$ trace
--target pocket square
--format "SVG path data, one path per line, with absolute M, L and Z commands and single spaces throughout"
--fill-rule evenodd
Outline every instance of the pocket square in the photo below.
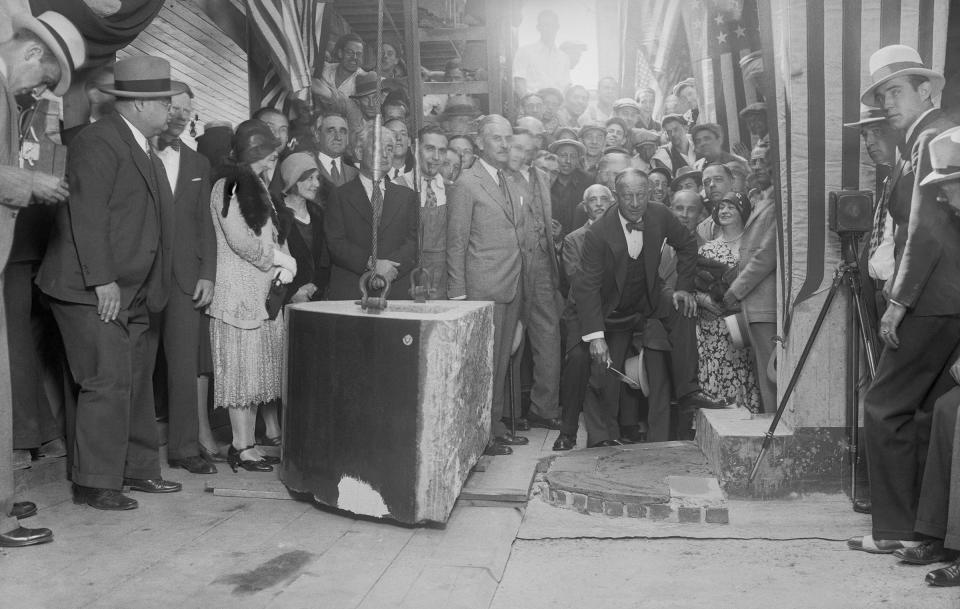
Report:
M 194 178 L 190 181 L 200 181 L 203 179 L 200 177 L 195 177 L 197 178 Z

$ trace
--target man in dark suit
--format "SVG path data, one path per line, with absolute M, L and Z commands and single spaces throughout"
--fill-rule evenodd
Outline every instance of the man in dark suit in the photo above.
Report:
M 455 299 L 486 300 L 494 301 L 494 361 L 491 415 L 492 437 L 486 454 L 507 455 L 512 453 L 511 445 L 528 444 L 527 437 L 512 435 L 502 421 L 507 389 L 505 381 L 518 321 L 522 311 L 523 297 L 521 244 L 523 240 L 523 222 L 525 217 L 520 207 L 520 194 L 507 176 L 510 145 L 513 133 L 510 123 L 502 116 L 490 115 L 481 119 L 478 129 L 479 158 L 472 167 L 465 169 L 451 190 L 448 205 L 447 246 L 448 298 Z
M 123 486 L 146 492 L 173 492 L 181 490 L 180 484 L 161 479 L 151 379 L 152 371 L 148 337 L 149 313 L 163 310 L 169 289 L 173 234 L 172 196 L 162 164 L 152 150 L 148 139 L 161 133 L 167 124 L 171 96 L 183 91 L 170 83 L 170 65 L 164 60 L 146 55 L 117 62 L 115 84 L 106 91 L 118 97 L 115 113 L 81 131 L 70 145 L 68 166 L 70 201 L 59 209 L 53 234 L 36 282 L 48 296 L 63 339 L 71 370 L 81 389 L 74 418 L 74 457 L 72 473 L 76 502 L 107 510 L 135 509 L 138 503 L 120 492 Z
M 202 310 L 212 302 L 216 269 L 216 239 L 210 212 L 210 167 L 207 159 L 181 142 L 180 137 L 193 115 L 193 93 L 185 83 L 173 83 L 185 91 L 171 97 L 170 119 L 166 128 L 158 137 L 156 154 L 163 164 L 168 182 L 173 192 L 174 234 L 172 250 L 172 281 L 169 286 L 169 297 L 158 327 L 150 331 L 152 338 L 159 339 L 165 357 L 168 410 L 168 460 L 170 464 L 196 474 L 216 473 L 216 467 L 201 456 L 198 437 L 199 427 L 198 408 L 206 409 L 206 399 L 199 405 L 197 384 Z
M 379 169 L 388 167 L 394 143 L 393 134 L 388 129 L 380 128 L 380 161 L 375 161 L 376 129 L 372 125 L 361 133 L 362 146 L 356 151 L 360 157 L 360 176 L 333 190 L 325 211 L 324 229 L 332 263 L 327 294 L 328 300 L 354 300 L 360 297 L 359 278 L 370 269 L 392 282 L 388 297 L 394 299 L 409 299 L 409 275 L 416 262 L 418 221 L 418 202 L 415 193 L 408 188 L 394 184 L 375 171 L 375 166 Z M 377 251 L 375 261 L 372 256 L 372 229 L 377 226 Z
M 892 45 L 878 50 L 870 59 L 872 84 L 866 89 L 861 101 L 886 109 L 889 123 L 902 132 L 901 157 L 909 160 L 915 178 L 905 244 L 892 280 L 888 282 L 889 304 L 879 324 L 884 345 L 875 376 L 864 402 L 864 432 L 867 447 L 873 523 L 872 534 L 847 540 L 849 548 L 874 553 L 890 553 L 916 544 L 915 524 L 918 494 L 929 439 L 931 414 L 935 401 L 953 385 L 948 372 L 951 356 L 960 342 L 960 237 L 936 198 L 936 193 L 917 186 L 931 170 L 924 151 L 930 137 L 954 125 L 932 105 L 932 97 L 943 87 L 943 76 L 924 67 L 916 50 L 902 45 Z
M 588 345 L 595 365 L 622 369 L 629 347 L 635 344 L 648 319 L 659 319 L 667 331 L 672 349 L 671 370 L 673 388 L 681 409 L 715 408 L 720 406 L 698 389 L 695 333 L 688 332 L 697 310 L 693 292 L 697 247 L 696 238 L 663 205 L 649 205 L 650 184 L 646 174 L 636 169 L 626 169 L 616 177 L 617 207 L 609 210 L 587 230 L 584 239 L 580 273 L 573 280 L 572 290 L 578 313 L 579 335 Z M 591 405 L 586 403 L 584 413 L 589 446 L 614 446 L 620 434 L 618 416 L 621 381 L 614 374 L 605 374 L 602 384 L 603 399 Z M 676 289 L 666 288 L 659 274 L 663 241 L 676 250 L 677 264 Z M 661 418 L 664 413 L 650 413 Z
M 343 163 L 344 154 L 349 140 L 349 133 L 347 121 L 342 115 L 335 113 L 327 113 L 317 118 L 314 130 L 314 139 L 318 144 L 317 163 L 324 181 L 320 195 L 321 200 L 326 200 L 333 188 L 339 187 L 357 177 L 358 173 L 357 168 Z
M 960 406 L 960 358 L 956 352 L 950 356 L 951 363 L 949 371 L 952 388 L 937 400 L 933 413 L 930 440 L 918 503 L 915 530 L 926 539 L 918 546 L 896 550 L 893 556 L 909 564 L 927 565 L 937 562 L 955 561 L 950 565 L 927 574 L 926 581 L 934 586 L 960 586 L 960 538 L 960 436 L 957 432 L 958 413 Z M 960 159 L 960 127 L 950 129 L 933 139 L 928 147 L 932 170 L 920 184 L 921 189 L 939 191 L 939 202 L 946 213 L 945 221 L 950 224 L 954 239 L 960 238 Z

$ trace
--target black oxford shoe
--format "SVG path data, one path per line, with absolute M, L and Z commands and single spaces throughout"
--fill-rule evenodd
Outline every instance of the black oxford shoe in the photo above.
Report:
M 576 444 L 576 438 L 570 435 L 561 433 L 553 444 L 552 451 L 566 451 L 575 448 Z
M 134 499 L 128 497 L 118 490 L 86 487 L 74 485 L 74 503 L 79 504 L 86 504 L 94 508 L 104 510 L 115 511 L 136 509 L 139 503 Z
M 182 491 L 182 483 L 163 480 L 162 478 L 150 479 L 140 479 L 124 478 L 123 485 L 128 487 L 133 490 L 150 493 L 170 493 Z
M 947 562 L 956 558 L 955 553 L 945 548 L 942 540 L 930 540 L 924 542 L 917 546 L 899 549 L 893 552 L 894 556 L 905 563 L 917 565 L 927 565 L 939 562 Z
M 682 410 L 691 409 L 726 409 L 726 404 L 711 397 L 699 390 L 696 390 L 681 397 L 677 402 Z
M 493 456 L 502 456 L 511 455 L 513 452 L 511 447 L 495 441 L 489 444 L 484 451 L 484 455 Z
M 0 547 L 21 547 L 40 544 L 52 541 L 53 537 L 52 530 L 45 528 L 40 528 L 32 529 L 21 527 L 0 535 Z
M 13 507 L 9 515 L 18 519 L 25 519 L 36 515 L 38 511 L 36 504 L 29 501 L 20 502 L 14 503 Z
M 171 467 L 179 467 L 184 469 L 193 474 L 213 474 L 217 473 L 217 468 L 210 462 L 199 455 L 178 459 L 170 459 L 168 462 Z
M 867 499 L 857 499 L 853 504 L 853 511 L 863 514 L 871 514 L 872 509 L 872 505 L 871 500 Z
M 951 587 L 960 586 L 960 559 L 945 567 L 929 572 L 926 576 L 926 582 L 934 586 L 943 587 Z
M 505 432 L 504 434 L 495 438 L 495 442 L 501 444 L 509 446 L 527 445 L 529 443 L 529 439 L 524 436 L 514 435 L 509 432 Z

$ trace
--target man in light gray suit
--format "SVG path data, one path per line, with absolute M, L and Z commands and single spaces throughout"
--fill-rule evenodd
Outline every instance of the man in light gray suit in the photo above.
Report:
M 503 455 L 512 454 L 511 445 L 527 444 L 527 438 L 510 434 L 501 420 L 506 393 L 505 380 L 518 320 L 522 310 L 523 299 L 521 243 L 523 239 L 523 215 L 520 208 L 520 193 L 507 177 L 509 152 L 513 133 L 510 123 L 500 115 L 490 115 L 483 118 L 478 126 L 479 162 L 464 171 L 451 190 L 449 197 L 447 241 L 448 297 L 452 299 L 488 300 L 495 302 L 494 321 L 494 387 L 491 412 L 492 440 L 487 450 L 488 454 Z

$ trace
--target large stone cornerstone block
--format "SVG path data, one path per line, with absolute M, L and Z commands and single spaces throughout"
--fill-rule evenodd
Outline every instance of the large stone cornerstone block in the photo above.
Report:
M 446 522 L 465 480 L 489 441 L 493 367 L 493 304 L 486 302 L 449 301 L 421 303 L 393 302 L 378 316 L 361 312 L 359 306 L 346 300 L 290 305 L 286 310 L 288 342 L 281 479 L 290 490 L 311 494 L 318 502 L 359 514 L 394 519 L 403 523 Z

